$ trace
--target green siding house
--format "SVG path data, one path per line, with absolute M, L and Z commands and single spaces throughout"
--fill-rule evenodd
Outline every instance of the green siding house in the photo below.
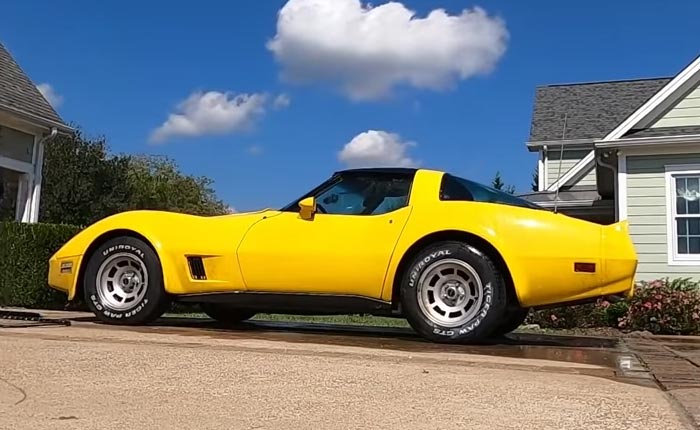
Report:
M 648 280 L 663 277 L 690 277 L 700 281 L 700 56 L 674 77 L 544 86 L 537 88 L 528 149 L 539 154 L 538 172 L 539 178 L 538 191 L 523 196 L 541 205 L 569 215 L 605 224 L 627 219 L 639 257 L 638 280 Z

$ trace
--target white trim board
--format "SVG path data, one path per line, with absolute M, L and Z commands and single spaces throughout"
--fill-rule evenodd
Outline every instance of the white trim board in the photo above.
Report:
M 595 166 L 595 150 L 591 150 L 585 157 L 580 160 L 565 173 L 547 188 L 548 191 L 554 191 L 571 180 L 580 180 L 591 168 Z M 560 158 L 559 163 L 563 162 Z
M 601 140 L 606 141 L 613 141 L 619 139 L 636 126 L 647 127 L 657 116 L 674 102 L 691 87 L 696 85 L 700 79 L 700 56 L 699 56 L 677 75 L 652 97 L 612 131 Z
M 622 153 L 618 153 L 618 163 L 617 182 L 618 192 L 616 205 L 618 222 L 619 221 L 627 220 L 628 214 L 627 177 L 627 165 L 626 154 Z
M 623 153 L 617 153 L 617 204 L 615 205 L 617 210 L 617 221 L 623 221 L 627 219 L 627 155 Z
M 664 155 L 691 154 L 700 155 L 700 136 L 697 141 L 692 144 L 684 144 L 657 146 L 658 145 L 636 146 L 628 148 L 619 148 L 618 154 L 624 154 L 624 156 Z
M 34 173 L 34 167 L 32 163 L 25 162 L 2 156 L 0 156 L 0 167 L 11 170 L 23 173 Z
M 544 156 L 544 151 L 540 149 L 539 153 L 538 162 L 538 191 L 543 191 L 545 188 L 544 183 L 545 185 L 544 172 L 544 163 L 545 165 Z
M 694 175 L 700 176 L 700 164 L 673 164 L 664 166 L 665 169 L 664 176 L 666 192 L 666 205 L 665 209 L 667 234 L 667 264 L 670 266 L 693 266 L 700 265 L 700 254 L 684 256 L 677 255 L 677 250 L 675 212 L 675 194 L 673 186 L 673 174 L 676 173 Z M 700 218 L 700 215 L 695 217 Z

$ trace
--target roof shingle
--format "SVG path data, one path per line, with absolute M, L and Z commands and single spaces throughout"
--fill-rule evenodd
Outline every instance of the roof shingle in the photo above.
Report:
M 537 88 L 529 138 L 529 142 L 589 139 L 598 139 L 604 137 L 670 81 L 672 77 L 647 79 L 542 86 Z M 564 128 L 566 113 L 566 128 Z
M 37 117 L 42 120 L 65 126 L 64 122 L 13 58 L 5 47 L 0 42 L 0 109 L 5 109 L 30 116 Z

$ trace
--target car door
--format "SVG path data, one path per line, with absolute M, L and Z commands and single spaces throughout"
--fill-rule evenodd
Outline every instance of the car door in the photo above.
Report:
M 248 291 L 335 294 L 347 294 L 378 298 L 394 248 L 412 210 L 408 204 L 412 176 L 368 174 L 348 174 L 335 183 L 313 195 L 317 203 L 317 210 L 311 219 L 303 219 L 297 211 L 282 211 L 258 222 L 250 228 L 238 249 L 238 256 L 243 277 Z

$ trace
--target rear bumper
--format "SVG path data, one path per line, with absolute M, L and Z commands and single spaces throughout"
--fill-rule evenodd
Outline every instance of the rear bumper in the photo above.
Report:
M 629 225 L 627 220 L 603 227 L 602 242 L 604 262 L 603 268 L 604 268 L 603 278 L 604 285 L 601 289 L 601 295 L 621 295 L 627 298 L 631 298 L 634 293 L 635 279 L 638 266 L 638 259 L 636 250 L 629 234 Z

